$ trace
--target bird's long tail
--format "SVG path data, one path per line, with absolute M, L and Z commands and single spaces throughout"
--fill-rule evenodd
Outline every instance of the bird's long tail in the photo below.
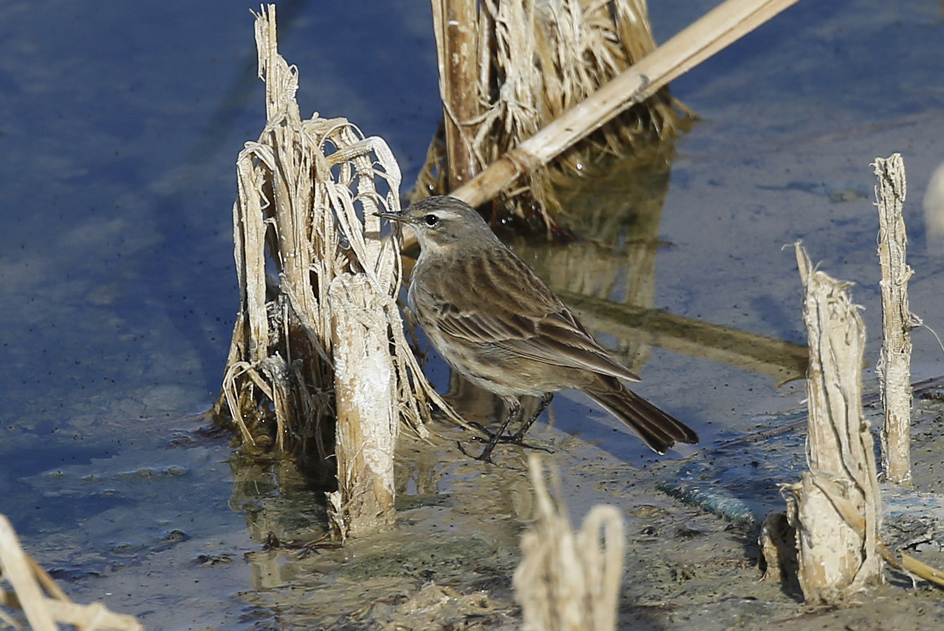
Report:
M 628 425 L 656 452 L 663 454 L 677 442 L 694 444 L 699 441 L 697 434 L 690 428 L 627 388 L 615 378 L 607 378 L 584 390 L 591 398 Z

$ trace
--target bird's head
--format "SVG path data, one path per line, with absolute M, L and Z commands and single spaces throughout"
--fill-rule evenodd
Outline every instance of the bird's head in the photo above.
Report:
M 498 242 L 497 238 L 476 210 L 464 202 L 455 198 L 446 196 L 432 196 L 424 199 L 412 205 L 399 214 L 382 212 L 377 215 L 408 226 L 415 232 L 422 251 L 428 253 L 459 244 L 465 249 L 481 246 L 491 246 Z

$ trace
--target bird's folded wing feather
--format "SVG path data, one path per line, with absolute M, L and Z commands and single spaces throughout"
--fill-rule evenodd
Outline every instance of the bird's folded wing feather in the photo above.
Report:
M 638 381 L 639 377 L 611 358 L 567 308 L 519 258 L 504 260 L 503 271 L 511 267 L 514 273 L 509 277 L 503 276 L 500 293 L 494 280 L 498 271 L 493 263 L 468 267 L 479 271 L 470 278 L 465 290 L 447 293 L 437 311 L 437 325 L 442 333 L 474 343 L 490 345 L 531 360 L 562 366 L 589 370 L 627 380 Z

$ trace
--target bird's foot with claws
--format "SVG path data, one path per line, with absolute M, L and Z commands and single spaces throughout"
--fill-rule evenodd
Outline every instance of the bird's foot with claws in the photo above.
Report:
M 486 443 L 484 450 L 478 456 L 474 456 L 468 453 L 460 442 L 459 447 L 460 451 L 465 455 L 471 458 L 485 462 L 492 463 L 491 455 L 495 447 L 499 444 L 514 444 L 526 449 L 540 450 L 549 453 L 553 453 L 553 450 L 547 447 L 539 445 L 524 442 L 524 434 L 520 432 L 513 434 L 496 434 L 490 431 L 480 424 L 476 423 L 470 423 L 474 428 L 485 434 L 486 438 L 475 436 L 469 439 L 472 441 Z

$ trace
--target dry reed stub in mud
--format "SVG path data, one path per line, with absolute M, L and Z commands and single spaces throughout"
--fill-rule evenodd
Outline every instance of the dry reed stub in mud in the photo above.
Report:
M 599 505 L 591 509 L 578 532 L 573 532 L 561 489 L 559 475 L 555 469 L 551 469 L 551 492 L 545 479 L 541 458 L 533 453 L 529 457 L 529 472 L 535 496 L 536 520 L 529 530 L 523 534 L 521 542 L 523 558 L 513 577 L 516 599 L 521 606 L 524 631 L 611 631 L 615 629 L 623 565 L 624 542 L 623 523 L 620 511 L 613 506 Z
M 390 296 L 376 292 L 364 275 L 343 274 L 333 280 L 328 293 L 336 323 L 333 342 L 336 374 L 336 405 L 337 413 L 336 452 L 339 465 L 339 491 L 328 494 L 333 526 L 337 537 L 356 536 L 393 526 L 395 522 L 394 456 L 399 422 L 395 404 L 395 378 L 393 362 L 389 352 L 389 324 L 382 305 Z M 362 422 L 362 418 L 371 419 L 369 423 Z
M 800 483 L 783 486 L 789 523 L 796 531 L 798 555 L 798 579 L 805 598 L 809 603 L 840 603 L 865 587 L 882 581 L 882 560 L 880 556 L 878 534 L 881 518 L 881 503 L 872 438 L 862 410 L 861 368 L 865 341 L 864 325 L 847 291 L 848 286 L 813 268 L 804 249 L 797 243 L 795 247 L 800 274 L 805 290 L 803 315 L 809 332 L 810 358 L 807 380 L 809 417 L 808 458 L 810 470 L 803 473 Z
M 390 525 L 393 512 L 393 456 L 398 420 L 404 419 L 421 434 L 432 404 L 448 409 L 425 379 L 407 343 L 395 298 L 400 286 L 400 260 L 396 239 L 381 242 L 378 211 L 399 212 L 400 170 L 383 139 L 366 137 L 346 119 L 302 118 L 295 100 L 299 73 L 278 54 L 274 4 L 255 17 L 260 77 L 265 81 L 267 123 L 258 141 L 247 143 L 237 162 L 239 193 L 233 210 L 235 257 L 241 300 L 222 388 L 226 407 L 247 447 L 268 446 L 278 454 L 298 456 L 306 470 L 337 478 L 339 492 L 329 501 L 334 530 L 340 537 Z M 347 443 L 335 451 L 335 437 Z
M 912 395 L 910 365 L 912 346 L 909 331 L 921 325 L 921 320 L 909 311 L 908 282 L 914 271 L 906 263 L 907 235 L 902 212 L 906 194 L 906 183 L 904 165 L 900 154 L 895 153 L 887 159 L 876 158 L 873 167 L 878 180 L 875 193 L 880 225 L 878 251 L 881 268 L 880 286 L 882 295 L 883 339 L 881 354 L 876 370 L 879 376 L 880 389 L 885 415 L 881 434 L 882 444 L 882 470 L 886 479 L 897 484 L 910 485 L 912 476 L 910 455 Z

